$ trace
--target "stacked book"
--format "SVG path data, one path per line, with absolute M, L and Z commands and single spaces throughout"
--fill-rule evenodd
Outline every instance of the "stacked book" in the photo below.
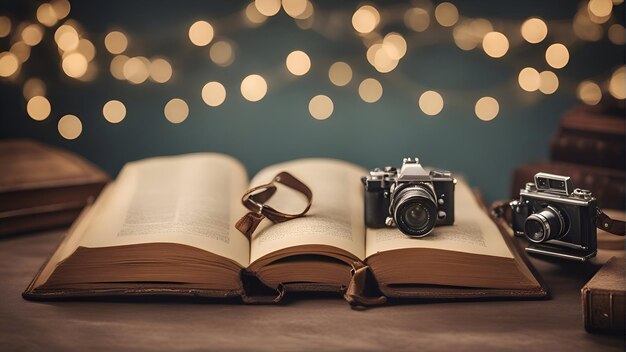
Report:
M 576 106 L 561 117 L 559 129 L 553 137 L 550 146 L 550 160 L 526 164 L 519 167 L 514 171 L 511 193 L 514 198 L 519 195 L 519 191 L 525 184 L 533 179 L 533 175 L 538 172 L 547 172 L 571 177 L 575 187 L 590 190 L 598 200 L 599 206 L 603 209 L 612 209 L 623 214 L 615 217 L 623 218 L 626 195 L 625 189 L 626 179 L 626 128 L 624 106 L 615 104 L 591 107 L 585 106 Z M 599 245 L 602 241 L 602 234 L 599 235 Z M 619 241 L 619 245 L 623 247 L 623 242 Z
M 0 236 L 65 226 L 71 224 L 91 199 L 95 198 L 109 180 L 108 176 L 97 167 L 76 154 L 32 140 L 24 139 L 1 140 L 0 143 L 0 199 Z

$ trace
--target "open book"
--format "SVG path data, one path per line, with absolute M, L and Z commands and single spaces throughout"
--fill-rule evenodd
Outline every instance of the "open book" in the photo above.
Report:
M 456 222 L 454 226 L 439 227 L 429 236 L 419 239 L 408 238 L 396 229 L 365 229 L 363 187 L 359 179 L 368 171 L 347 162 L 328 159 L 304 159 L 273 165 L 261 171 L 249 181 L 244 167 L 235 159 L 221 154 L 202 153 L 170 157 L 152 158 L 127 164 L 113 183 L 108 186 L 94 204 L 84 212 L 24 293 L 26 299 L 106 295 L 163 294 L 219 297 L 232 296 L 253 297 L 248 289 L 253 281 L 267 288 L 289 291 L 344 291 L 349 283 L 354 262 L 368 264 L 384 295 L 412 297 L 530 296 L 539 297 L 546 294 L 521 257 L 508 242 L 461 179 L 456 186 Z M 264 220 L 250 240 L 235 229 L 234 224 L 246 211 L 241 202 L 241 197 L 249 187 L 266 183 L 281 171 L 289 172 L 309 186 L 313 193 L 312 207 L 306 216 L 278 224 Z M 287 187 L 281 187 L 269 203 L 280 211 L 298 213 L 306 204 L 306 198 Z

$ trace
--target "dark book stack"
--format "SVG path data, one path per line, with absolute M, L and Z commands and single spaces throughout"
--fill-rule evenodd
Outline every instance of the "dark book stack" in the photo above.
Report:
M 109 180 L 108 176 L 94 165 L 77 155 L 36 141 L 24 139 L 0 141 L 0 197 L 0 236 L 70 225 L 90 200 L 96 197 Z
M 514 172 L 511 194 L 514 198 L 519 196 L 519 190 L 524 187 L 526 182 L 532 181 L 534 173 L 545 172 L 562 175 L 570 176 L 575 187 L 591 190 L 597 199 L 600 207 L 610 209 L 624 210 L 626 199 L 625 185 L 626 181 L 626 128 L 624 107 L 622 106 L 610 105 L 591 107 L 584 106 L 576 107 L 564 114 L 561 119 L 559 129 L 551 141 L 549 161 L 537 162 L 520 166 Z

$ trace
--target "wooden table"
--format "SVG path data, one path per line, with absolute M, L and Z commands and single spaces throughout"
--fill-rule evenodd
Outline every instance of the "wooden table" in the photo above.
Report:
M 589 334 L 583 329 L 580 296 L 580 289 L 599 267 L 592 263 L 584 265 L 531 259 L 551 289 L 553 299 L 540 301 L 415 302 L 360 311 L 351 309 L 343 300 L 333 297 L 298 297 L 278 306 L 250 306 L 217 300 L 208 302 L 162 300 L 123 302 L 108 301 L 50 302 L 30 302 L 22 299 L 20 294 L 60 239 L 63 231 L 51 231 L 0 239 L 0 351 L 21 350 L 78 350 L 85 351 L 108 350 L 216 350 L 220 351 L 265 350 L 351 350 L 360 351 L 399 350 L 426 351 L 437 350 L 452 351 L 456 350 L 561 351 L 624 351 L 624 337 Z M 601 260 L 616 253 L 603 253 Z

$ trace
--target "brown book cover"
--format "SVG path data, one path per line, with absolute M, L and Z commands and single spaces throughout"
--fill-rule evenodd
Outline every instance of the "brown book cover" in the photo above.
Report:
M 514 170 L 512 185 L 510 192 L 512 198 L 518 198 L 520 189 L 524 188 L 526 182 L 533 182 L 534 175 L 539 172 L 544 172 L 566 176 L 570 176 L 575 187 L 590 190 L 597 199 L 599 207 L 611 209 L 624 210 L 626 199 L 625 189 L 626 187 L 626 173 L 622 171 L 611 169 L 560 162 L 547 161 L 526 164 L 519 167 Z
M 626 335 L 625 325 L 626 311 L 625 307 L 626 285 L 626 258 L 622 258 L 612 257 L 581 290 L 582 298 L 583 317 L 585 329 L 591 332 L 603 332 Z
M 626 122 L 623 107 L 603 106 L 587 107 L 589 106 L 577 106 L 564 114 L 561 118 L 560 122 L 560 126 L 562 130 L 583 132 L 607 135 L 624 136 L 626 129 Z
M 3 167 L 3 171 L 0 175 L 0 236 L 34 230 L 38 230 L 71 224 L 91 198 L 97 196 L 109 179 L 105 173 L 91 163 L 72 153 L 28 139 L 0 141 L 0 163 Z
M 622 170 L 626 170 L 626 145 L 624 135 L 594 134 L 583 133 L 567 131 L 560 131 L 552 138 L 550 149 L 550 156 L 551 160 L 565 162 Z

